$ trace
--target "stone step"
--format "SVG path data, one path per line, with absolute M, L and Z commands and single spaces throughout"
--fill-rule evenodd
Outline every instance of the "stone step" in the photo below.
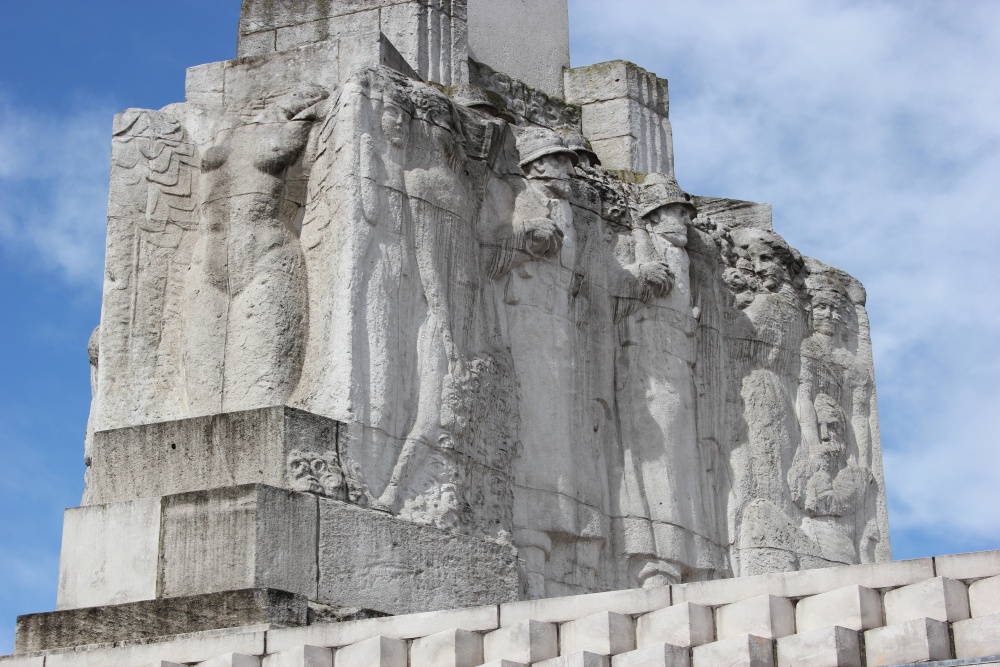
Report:
M 634 650 L 636 646 L 634 623 L 631 617 L 613 612 L 601 612 L 559 625 L 560 655 L 566 655 L 585 652 L 608 656 Z

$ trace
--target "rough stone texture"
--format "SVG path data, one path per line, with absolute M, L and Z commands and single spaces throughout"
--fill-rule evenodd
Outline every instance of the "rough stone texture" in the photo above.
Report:
M 1000 613 L 1000 575 L 974 582 L 968 587 L 969 604 L 971 616 L 977 617 Z
M 712 642 L 715 638 L 715 625 L 713 613 L 710 608 L 688 602 L 685 602 L 640 616 L 636 619 L 636 643 L 639 648 L 664 643 L 681 647 L 692 647 Z
M 565 74 L 566 99 L 573 104 L 580 105 L 582 113 L 582 131 L 593 143 L 596 152 L 605 168 L 641 172 L 655 172 L 674 176 L 674 164 L 672 130 L 670 126 L 667 81 L 627 61 L 613 61 L 567 70 Z
M 588 595 L 515 602 L 500 605 L 500 625 L 510 626 L 530 619 L 553 623 L 559 623 L 573 620 L 604 611 L 609 611 L 629 615 L 641 614 L 670 606 L 671 600 L 671 587 L 662 587 L 637 590 L 613 591 Z
M 533 663 L 557 657 L 559 653 L 558 627 L 554 624 L 531 620 L 526 620 L 511 626 L 503 627 L 484 635 L 484 659 L 489 662 L 500 660 L 507 660 L 520 663 Z
M 461 629 L 478 632 L 487 632 L 498 628 L 498 615 L 496 606 L 428 612 L 403 616 L 377 618 L 329 624 L 320 624 L 299 628 L 285 628 L 271 631 L 268 636 L 268 649 L 276 652 L 306 644 L 335 647 L 349 645 L 379 636 L 401 639 L 412 639 L 451 629 Z
M 263 658 L 262 667 L 333 667 L 333 651 L 328 648 L 304 645 L 267 655 Z
M 335 658 L 337 667 L 407 667 L 407 646 L 405 641 L 379 636 L 338 649 Z
M 317 501 L 314 496 L 261 485 L 246 485 L 167 496 L 163 500 L 163 507 L 159 593 L 163 598 L 251 587 L 269 587 L 301 594 L 310 599 L 317 599 L 316 580 Z
M 1000 612 L 989 615 L 957 622 L 952 625 L 956 658 L 971 658 L 1000 656 Z
M 964 583 L 944 577 L 938 577 L 899 588 L 885 593 L 884 602 L 886 624 L 892 625 L 913 619 L 931 618 L 941 621 L 955 621 L 967 619 L 970 615 L 968 592 Z
M 692 651 L 692 667 L 774 667 L 774 647 L 772 639 L 749 635 L 722 640 L 696 647 Z
M 777 667 L 863 667 L 859 636 L 858 631 L 838 626 L 830 626 L 777 639 Z
M 128 502 L 67 509 L 64 518 L 57 602 L 57 609 L 63 610 L 152 599 L 156 597 L 160 531 L 160 498 L 147 498 Z
M 483 663 L 483 636 L 478 633 L 456 629 L 452 629 L 414 640 L 410 649 L 410 667 L 477 667 Z
M 563 97 L 563 71 L 570 66 L 568 5 L 564 0 L 468 0 L 468 52 L 470 57 L 550 95 Z
M 500 601 L 518 599 L 519 581 L 514 557 L 509 547 L 498 543 L 418 525 L 383 514 L 320 498 L 319 527 L 319 597 L 326 602 L 396 613 L 407 613 L 469 605 L 479 601 Z
M 716 611 L 716 622 L 717 636 L 719 640 L 746 635 L 752 635 L 775 639 L 795 633 L 795 617 L 792 603 L 788 599 L 771 595 L 764 595 L 720 607 Z
M 305 625 L 307 618 L 307 601 L 304 597 L 277 590 L 248 589 L 105 606 L 18 616 L 15 646 L 16 653 L 22 653 L 82 645 L 126 641 L 132 642 L 168 635 L 176 635 L 208 630 L 262 624 L 280 627 Z
M 259 657 L 236 653 L 231 653 L 197 663 L 196 667 L 260 667 L 261 661 Z
M 930 618 L 919 618 L 864 632 L 867 666 L 872 667 L 935 660 L 945 660 L 952 657 L 947 624 Z
M 285 407 L 270 407 L 98 432 L 94 434 L 92 457 L 84 504 L 100 504 L 254 483 L 295 490 L 344 497 L 343 477 L 336 465 L 339 423 L 324 417 Z M 318 464 L 327 466 L 330 470 L 314 470 Z
M 613 655 L 633 650 L 636 646 L 634 623 L 630 617 L 612 612 L 603 612 L 561 624 L 559 629 L 560 655 L 566 655 L 581 652 L 588 652 L 603 655 Z
M 660 643 L 613 656 L 611 662 L 611 667 L 690 667 L 690 660 L 689 649 L 667 644 Z
M 795 608 L 796 632 L 801 633 L 828 626 L 840 626 L 858 631 L 871 629 L 883 625 L 882 599 L 877 590 L 855 585 L 802 599 L 797 602 Z

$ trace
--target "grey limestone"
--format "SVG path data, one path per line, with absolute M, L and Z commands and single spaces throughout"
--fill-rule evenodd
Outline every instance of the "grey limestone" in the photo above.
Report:
M 261 663 L 260 657 L 237 653 L 229 653 L 208 660 L 197 663 L 194 667 L 260 667 Z
M 858 631 L 871 629 L 883 625 L 882 598 L 878 591 L 858 585 L 854 585 L 802 599 L 797 602 L 795 608 L 796 631 L 801 633 L 828 626 L 840 626 Z
M 956 622 L 951 625 L 954 641 L 956 658 L 975 658 L 993 656 L 1000 656 L 1000 612 L 975 618 Z
M 829 626 L 777 639 L 777 667 L 864 667 L 858 631 L 838 626 Z
M 717 636 L 720 640 L 738 636 L 751 635 L 774 639 L 790 635 L 795 633 L 795 617 L 792 603 L 789 599 L 770 595 L 763 595 L 719 607 L 716 611 L 716 626 Z
M 560 655 L 566 655 L 581 652 L 588 652 L 603 655 L 614 655 L 634 650 L 636 646 L 634 622 L 631 617 L 613 612 L 603 612 L 560 624 L 559 629 Z
M 671 587 L 661 587 L 636 590 L 612 591 L 579 596 L 563 597 L 506 603 L 500 605 L 500 620 L 502 626 L 509 626 L 529 619 L 557 623 L 573 620 L 604 611 L 609 611 L 621 614 L 636 615 L 670 606 L 671 598 Z
M 533 667 L 610 667 L 610 656 L 587 652 L 577 652 L 541 661 L 534 664 Z
M 871 667 L 938 660 L 953 658 L 947 623 L 928 618 L 919 618 L 866 631 L 864 637 L 867 665 Z
M 262 485 L 245 485 L 166 496 L 163 501 L 162 533 L 159 590 L 163 598 L 234 589 L 261 587 L 275 588 L 317 599 L 316 583 L 317 501 L 315 496 Z
M 335 658 L 337 667 L 407 667 L 407 642 L 398 639 L 378 636 L 340 648 L 336 651 Z
M 692 649 L 692 667 L 774 667 L 774 640 L 768 638 L 751 635 L 743 635 L 706 644 Z
M 414 667 L 477 667 L 483 663 L 483 636 L 477 633 L 459 629 L 453 629 L 416 639 L 411 643 L 409 666 Z
M 611 667 L 690 667 L 690 649 L 663 643 L 650 645 L 613 656 L 611 660 Z
M 946 555 L 934 557 L 936 575 L 954 579 L 967 580 L 1000 575 L 1000 550 L 985 551 Z
M 681 647 L 692 647 L 712 642 L 715 638 L 715 624 L 713 612 L 711 608 L 688 602 L 684 602 L 656 611 L 641 615 L 636 620 L 636 643 L 639 648 L 664 643 Z
M 1000 613 L 1000 576 L 994 576 L 974 582 L 968 588 L 970 613 L 972 617 L 977 617 Z
M 523 663 L 532 663 L 556 657 L 559 653 L 559 643 L 558 628 L 555 624 L 532 620 L 526 620 L 515 624 L 499 628 L 484 635 L 484 659 L 489 662 L 501 660 Z
M 329 648 L 307 645 L 302 645 L 282 651 L 271 653 L 263 658 L 262 667 L 333 667 L 333 651 Z
M 913 619 L 930 618 L 945 622 L 957 621 L 967 619 L 970 615 L 968 591 L 966 586 L 963 582 L 939 576 L 886 592 L 884 596 L 885 617 L 886 623 L 892 625 Z
M 67 509 L 64 517 L 57 604 L 57 609 L 63 610 L 152 599 L 156 597 L 160 531 L 160 498 L 145 498 L 124 502 Z

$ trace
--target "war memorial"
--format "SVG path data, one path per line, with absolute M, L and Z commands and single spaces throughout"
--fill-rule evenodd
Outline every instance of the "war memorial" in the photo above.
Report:
M 93 397 L 85 444 L 86 488 L 81 505 L 65 511 L 57 610 L 18 617 L 15 654 L 0 658 L 0 667 L 519 667 L 853 667 L 914 664 L 1000 664 L 1000 551 L 892 562 L 865 289 L 856 278 L 790 247 L 772 227 L 770 205 L 687 193 L 675 179 L 667 81 L 623 60 L 570 69 L 567 2 L 557 0 L 243 0 L 235 59 L 189 68 L 184 101 L 159 110 L 125 109 L 114 120 L 102 313 L 89 345 Z

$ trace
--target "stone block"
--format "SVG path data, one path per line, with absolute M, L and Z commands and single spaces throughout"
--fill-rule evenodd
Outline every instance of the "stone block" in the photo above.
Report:
M 57 602 L 57 609 L 62 610 L 147 600 L 156 598 L 160 529 L 160 498 L 149 498 L 134 501 L 68 509 L 64 516 Z
M 44 667 L 45 656 L 39 656 L 27 657 L 12 655 L 0 656 L 0 665 L 7 667 Z
M 298 628 L 274 629 L 268 635 L 268 651 L 276 652 L 306 644 L 335 647 L 348 645 L 379 636 L 401 639 L 413 639 L 455 628 L 485 633 L 498 627 L 498 611 L 495 605 L 481 607 L 440 611 L 335 623 L 321 623 Z
M 692 667 L 774 667 L 774 647 L 772 639 L 751 635 L 744 635 L 714 642 L 692 648 Z
M 829 626 L 777 639 L 777 667 L 863 667 L 859 635 L 857 630 L 836 626 Z
M 1000 575 L 974 582 L 968 588 L 970 613 L 973 618 L 1000 613 Z
M 610 667 L 610 660 L 609 656 L 586 652 L 578 652 L 535 663 L 532 667 Z
M 477 667 L 483 663 L 483 636 L 477 633 L 458 629 L 451 629 L 414 640 L 410 650 L 410 667 Z
M 871 667 L 937 660 L 946 660 L 952 657 L 947 624 L 931 618 L 919 618 L 864 632 L 867 666 Z
M 529 667 L 529 663 L 523 663 L 515 662 L 507 660 L 498 660 L 484 663 L 483 667 Z
M 709 606 L 718 606 L 764 594 L 768 594 L 791 598 L 800 598 L 819 594 L 852 585 L 859 585 L 874 589 L 902 586 L 934 578 L 934 561 L 930 558 L 918 559 L 769 574 L 690 583 L 671 587 L 674 603 L 689 601 Z
M 329 648 L 306 645 L 302 645 L 271 654 L 263 658 L 262 667 L 333 667 L 333 651 Z
M 592 140 L 610 139 L 624 136 L 631 135 L 630 122 L 632 115 L 632 101 L 623 98 L 587 104 L 582 107 L 583 133 Z
M 165 597 L 256 587 L 274 588 L 304 595 L 310 599 L 317 599 L 316 587 L 317 571 L 316 556 L 317 508 L 315 496 L 262 485 L 246 485 L 167 496 L 163 500 L 160 571 L 160 594 Z
M 1000 655 L 1000 613 L 991 614 L 953 623 L 951 629 L 953 634 L 956 658 L 963 659 L 995 656 Z
M 522 663 L 535 663 L 555 657 L 559 654 L 558 630 L 555 624 L 531 620 L 526 620 L 511 626 L 503 627 L 488 633 L 484 637 L 484 658 L 488 661 L 506 660 Z
M 934 557 L 935 571 L 936 575 L 954 579 L 966 580 L 1000 575 L 1000 550 L 985 551 L 948 555 Z
M 100 431 L 94 434 L 92 458 L 83 505 L 93 505 L 254 483 L 296 490 L 306 490 L 301 481 L 290 474 L 289 457 L 294 450 L 328 456 L 337 453 L 338 422 L 300 410 L 279 406 Z M 245 96 L 253 99 L 256 87 L 251 80 Z M 237 87 L 226 85 L 227 99 Z M 265 76 L 263 67 L 254 69 L 256 76 Z M 229 78 L 239 64 L 226 69 Z
M 629 98 L 665 116 L 668 112 L 668 82 L 630 62 L 617 60 L 576 68 L 571 68 L 565 72 L 565 88 L 567 101 L 580 105 L 620 98 Z
M 563 597 L 505 603 L 500 605 L 500 626 L 508 626 L 530 619 L 546 622 L 561 623 L 604 611 L 608 611 L 628 615 L 637 615 L 671 606 L 671 586 L 645 589 L 633 589 Z
M 611 662 L 611 667 L 690 667 L 690 660 L 689 649 L 664 643 L 660 643 L 647 646 L 613 656 Z
M 186 667 L 178 663 L 167 661 L 158 660 L 147 664 L 141 667 Z
M 885 616 L 886 624 L 892 625 L 915 619 L 928 618 L 949 622 L 963 620 L 970 617 L 969 602 L 967 587 L 960 581 L 942 577 L 937 577 L 886 592 L 884 598 Z
M 197 663 L 194 667 L 260 667 L 261 661 L 259 657 L 244 654 L 234 653 L 230 653 Z
M 795 607 L 796 632 L 801 633 L 830 626 L 839 626 L 859 631 L 871 629 L 883 625 L 882 598 L 878 591 L 861 586 L 854 585 L 799 600 Z
M 712 642 L 715 638 L 715 624 L 712 609 L 689 602 L 685 602 L 639 616 L 636 621 L 636 643 L 639 648 L 656 645 L 663 643 L 683 647 L 692 647 Z
M 65 649 L 47 653 L 45 657 L 45 667 L 129 667 L 162 661 L 186 664 L 196 663 L 229 653 L 239 653 L 249 655 L 263 655 L 265 648 L 266 624 L 237 628 L 179 635 L 165 640 L 141 641 L 132 643 L 91 645 L 83 649 Z
M 614 655 L 636 649 L 636 644 L 634 623 L 631 617 L 613 612 L 602 612 L 564 623 L 559 626 L 560 654 L 565 655 L 582 652 L 587 652 L 603 655 Z
M 405 641 L 386 637 L 378 636 L 338 649 L 335 658 L 337 667 L 407 667 L 407 645 Z
M 720 640 L 741 636 L 750 635 L 774 639 L 794 634 L 795 630 L 795 619 L 792 602 L 786 598 L 770 595 L 763 595 L 719 607 L 716 611 L 716 625 L 717 635 Z
M 275 626 L 305 625 L 307 621 L 308 603 L 305 597 L 282 591 L 262 589 L 247 589 L 173 598 L 167 598 L 116 605 L 25 615 L 18 618 L 15 646 L 19 653 L 91 644 L 146 641 L 159 637 L 260 624 Z
M 221 107 L 224 91 L 224 79 L 225 65 L 221 62 L 215 62 L 188 68 L 186 72 L 185 85 L 185 101 L 198 106 L 215 109 Z
M 515 600 L 519 597 L 520 587 L 515 558 L 508 546 L 483 539 L 453 533 L 398 519 L 387 514 L 325 499 L 319 499 L 319 599 L 328 603 L 370 609 L 392 614 L 401 614 Z

